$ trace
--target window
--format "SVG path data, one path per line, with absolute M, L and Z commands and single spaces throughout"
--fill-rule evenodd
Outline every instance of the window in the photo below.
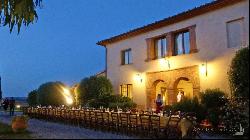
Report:
M 122 84 L 124 85 L 120 85 L 120 95 L 123 97 L 127 97 L 131 98 L 132 96 L 132 84 Z
M 155 48 L 155 58 L 163 58 L 167 56 L 167 46 L 168 46 L 166 37 L 164 38 L 160 38 L 156 39 L 154 43 L 156 44 L 154 44 Z
M 243 31 L 243 18 L 236 20 L 228 22 L 227 22 L 226 26 L 227 30 L 227 34 L 228 48 L 232 48 L 239 47 L 242 45 L 243 45 L 243 35 L 244 37 L 243 33 L 244 29 Z
M 185 32 L 178 33 L 175 35 L 174 50 L 174 55 L 189 54 L 190 52 L 190 36 L 189 31 L 187 31 Z
M 132 53 L 131 49 L 126 50 L 122 51 L 122 65 L 129 64 L 133 63 L 132 62 Z

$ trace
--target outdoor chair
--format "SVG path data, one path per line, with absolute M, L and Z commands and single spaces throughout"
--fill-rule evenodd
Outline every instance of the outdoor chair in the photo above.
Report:
M 140 121 L 140 126 L 141 130 L 140 128 L 142 134 L 144 135 L 148 135 L 150 131 L 150 115 L 145 114 L 141 114 L 139 115 Z
M 155 135 L 158 139 L 159 136 L 160 131 L 161 133 L 160 120 L 160 116 L 156 115 L 150 115 L 150 132 L 154 134 L 154 137 Z
M 184 137 L 186 138 L 193 139 L 197 138 L 201 138 L 200 135 L 199 128 L 199 124 L 197 123 L 196 114 L 192 112 L 189 112 L 185 114 L 184 117 L 192 123 L 192 124 L 191 128 L 188 129 L 187 136 Z
M 90 111 L 85 110 L 84 113 L 84 126 L 86 127 L 90 127 L 91 124 Z
M 109 112 L 102 112 L 103 123 L 103 127 L 107 129 L 108 130 L 110 130 L 110 123 Z
M 98 129 L 102 129 L 103 127 L 104 119 L 103 121 L 103 116 L 101 111 L 95 111 L 95 127 Z
M 125 130 L 126 134 L 128 134 L 129 118 L 129 114 L 127 113 L 119 113 L 119 127 L 123 129 L 121 130 Z
M 137 134 L 138 132 L 138 118 L 137 114 L 131 114 L 133 113 L 129 114 L 129 125 L 128 129 L 129 127 L 129 132 L 132 133 Z
M 111 112 L 111 119 L 110 126 L 111 130 L 115 130 L 116 132 L 119 131 L 119 117 L 117 112 Z
M 166 137 L 172 139 L 179 139 L 181 136 L 181 132 L 178 126 L 178 125 L 182 118 L 178 115 L 172 114 L 174 115 L 171 115 L 169 119 L 166 127 L 164 131 L 165 131 Z

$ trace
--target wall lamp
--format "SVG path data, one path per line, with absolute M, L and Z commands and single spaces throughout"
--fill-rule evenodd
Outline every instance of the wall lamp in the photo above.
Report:
M 201 64 L 201 66 L 200 70 L 203 75 L 207 76 L 208 75 L 207 66 L 207 60 L 205 63 Z

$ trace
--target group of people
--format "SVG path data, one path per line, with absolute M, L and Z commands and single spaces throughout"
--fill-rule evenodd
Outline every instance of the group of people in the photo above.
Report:
M 160 113 L 161 110 L 162 112 L 163 106 L 163 100 L 161 94 L 158 94 L 156 100 L 155 99 L 156 107 L 156 113 Z M 182 91 L 180 90 L 177 95 L 177 102 L 179 102 L 183 99 L 184 95 L 184 91 Z
M 13 116 L 14 114 L 15 105 L 15 101 L 13 97 L 10 98 L 12 99 L 5 98 L 1 104 L 1 105 L 5 111 L 6 112 L 9 107 L 10 116 Z

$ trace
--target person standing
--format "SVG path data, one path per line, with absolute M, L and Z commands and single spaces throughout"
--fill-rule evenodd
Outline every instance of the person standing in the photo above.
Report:
M 156 101 L 156 113 L 160 113 L 161 109 L 162 111 L 163 100 L 160 93 L 159 95 L 158 93 Z
M 8 98 L 5 98 L 4 102 L 3 103 L 3 107 L 5 111 L 6 112 L 8 108 L 9 104 L 9 102 Z
M 10 108 L 10 116 L 13 116 L 14 114 L 15 105 L 15 101 L 13 97 L 12 96 L 9 104 Z

